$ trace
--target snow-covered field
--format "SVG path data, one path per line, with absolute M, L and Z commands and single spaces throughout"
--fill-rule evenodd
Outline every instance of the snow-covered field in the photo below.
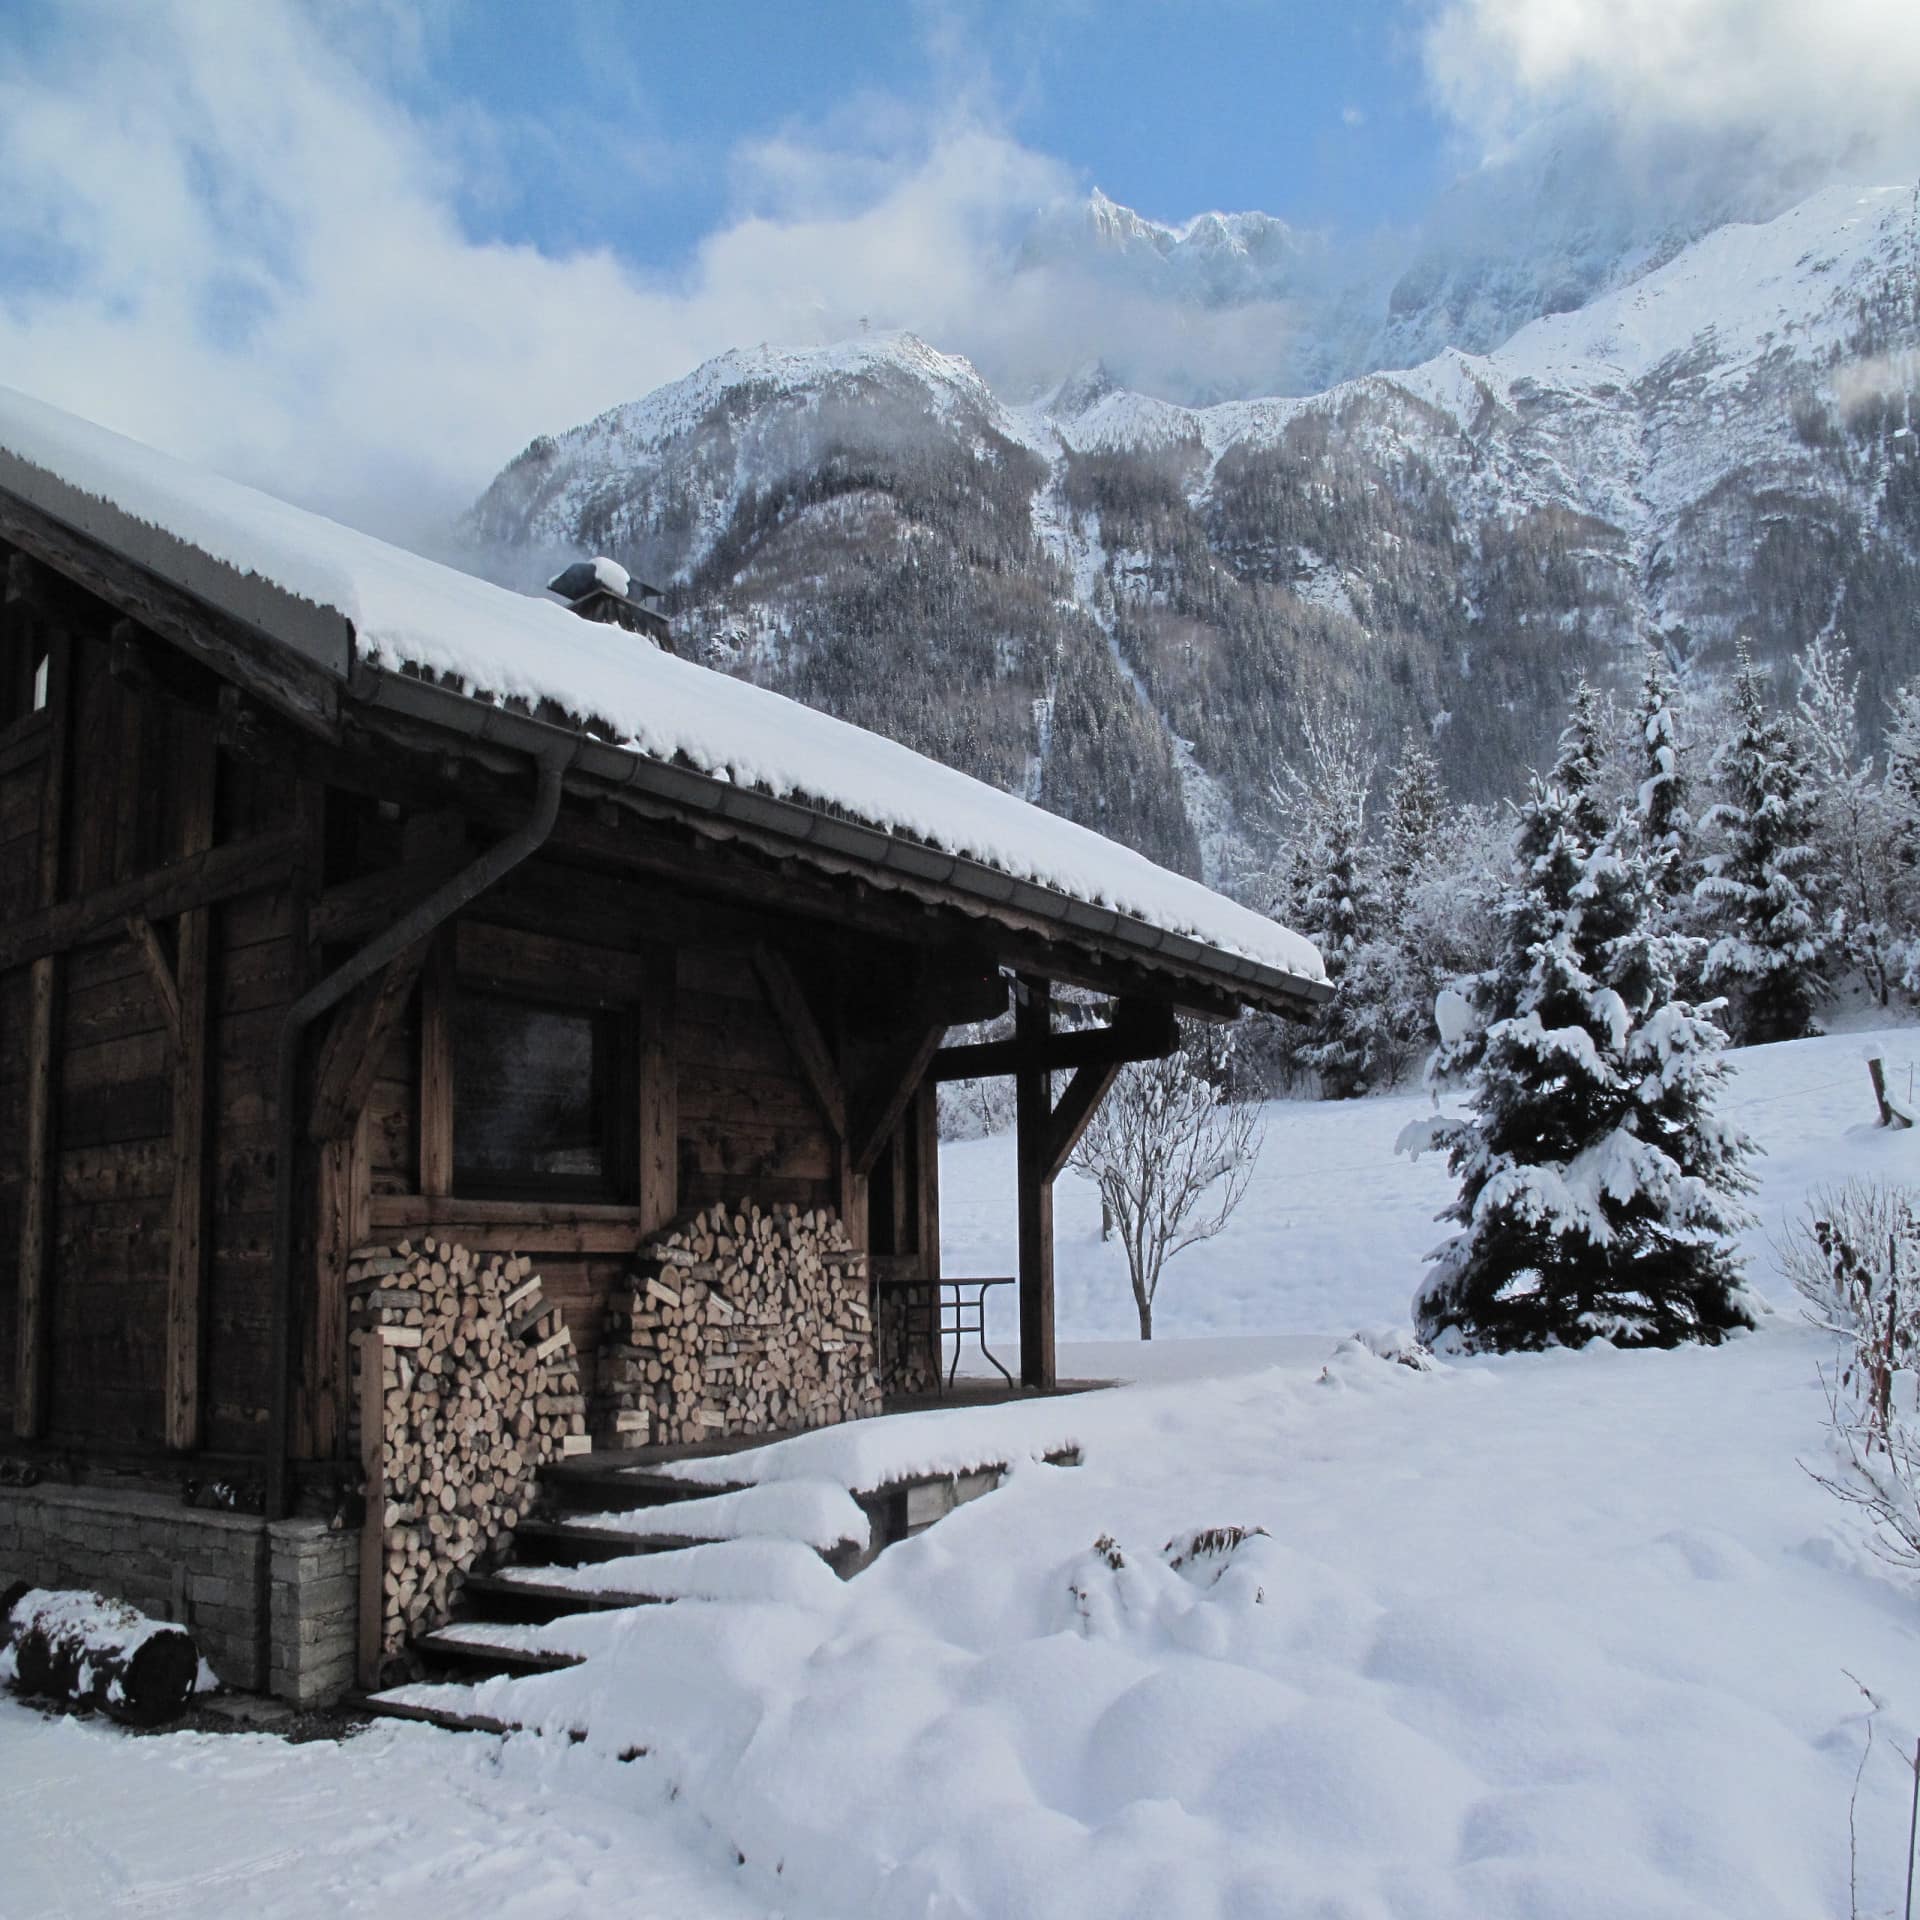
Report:
M 1849 1804 L 1868 1729 L 1855 1674 L 1883 1700 L 1856 1807 L 1860 1913 L 1897 1912 L 1920 1693 L 1920 1605 L 1798 1464 L 1821 1457 L 1820 1341 L 1772 1273 L 1767 1241 L 1814 1183 L 1855 1173 L 1916 1174 L 1920 1137 L 1875 1132 L 1859 1035 L 1743 1055 L 1729 1103 L 1765 1145 L 1752 1274 L 1780 1309 L 1766 1329 L 1715 1352 L 1559 1354 L 1405 1371 L 1335 1338 L 1356 1325 L 1403 1320 L 1446 1175 L 1390 1153 L 1419 1096 L 1346 1107 L 1275 1107 L 1258 1185 L 1229 1233 L 1169 1269 L 1154 1348 L 1126 1344 L 1131 1301 L 1079 1182 L 1060 1191 L 1061 1302 L 1069 1368 L 1149 1377 L 1121 1391 L 866 1429 L 864 1451 L 1001 1447 L 1020 1462 L 1006 1484 L 844 1584 L 810 1581 L 540 1630 L 591 1657 L 571 1672 L 477 1689 L 480 1703 L 535 1724 L 589 1726 L 585 1745 L 376 1731 L 339 1748 L 185 1736 L 137 1740 L 0 1706 L 0 1914 L 342 1911 L 857 1915 L 1448 1916 L 1805 1916 L 1849 1913 Z M 954 1148 L 944 1162 L 953 1270 L 1010 1271 L 1011 1179 L 1004 1141 Z M 1206 1527 L 1265 1528 L 1233 1550 L 1182 1556 L 1167 1545 Z M 1085 1464 L 1051 1469 L 1030 1456 L 1071 1438 Z M 1898 1084 L 1920 1034 L 1886 1036 Z M 854 1443 L 812 1436 L 816 1467 Z

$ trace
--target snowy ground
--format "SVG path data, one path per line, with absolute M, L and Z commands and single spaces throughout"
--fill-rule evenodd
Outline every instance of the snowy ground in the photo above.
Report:
M 1875 1133 L 1859 1035 L 1746 1055 L 1730 1104 L 1770 1148 L 1751 1246 L 1755 1278 L 1781 1309 L 1766 1331 L 1713 1352 L 1557 1354 L 1407 1372 L 1334 1340 L 1350 1326 L 1402 1319 L 1446 1179 L 1389 1153 L 1417 1099 L 1274 1109 L 1260 1184 L 1231 1232 L 1169 1271 L 1161 1327 L 1208 1337 L 1066 1351 L 1067 1365 L 1153 1377 L 1124 1391 L 810 1437 L 811 1458 L 997 1446 L 1020 1462 L 1008 1483 L 846 1583 L 801 1582 L 542 1630 L 591 1658 L 570 1673 L 479 1688 L 479 1703 L 537 1724 L 589 1726 L 585 1746 L 376 1732 L 339 1749 L 192 1737 L 134 1740 L 0 1706 L 0 1914 L 349 1911 L 604 1913 L 867 1915 L 1458 1917 L 1847 1915 L 1849 1798 L 1867 1734 L 1856 1674 L 1884 1700 L 1857 1805 L 1861 1913 L 1897 1911 L 1910 1777 L 1894 1753 L 1920 1735 L 1920 1598 L 1868 1554 L 1853 1521 L 1799 1467 L 1820 1455 L 1819 1341 L 1771 1274 L 1766 1242 L 1815 1182 L 1858 1172 L 1920 1177 L 1920 1136 Z M 983 1142 L 946 1158 L 951 1266 L 1005 1272 L 1012 1196 L 1004 1143 Z M 1064 1328 L 1087 1337 L 1127 1333 L 1132 1308 L 1079 1187 L 1060 1203 Z M 1222 1525 L 1266 1528 L 1234 1551 L 1172 1566 L 1167 1542 Z M 1057 1470 L 1030 1456 L 1071 1437 L 1086 1463 Z M 1920 1033 L 1887 1037 L 1898 1084 Z

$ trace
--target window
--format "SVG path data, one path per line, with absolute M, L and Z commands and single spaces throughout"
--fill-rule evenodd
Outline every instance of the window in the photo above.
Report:
M 478 1197 L 619 1199 L 622 1184 L 616 1122 L 622 1020 L 616 1014 L 556 1007 L 463 988 L 454 1003 L 451 1035 L 454 1181 L 457 1192 Z
M 44 710 L 48 702 L 49 654 L 38 623 L 26 618 L 15 617 L 11 633 L 0 639 L 0 728 Z

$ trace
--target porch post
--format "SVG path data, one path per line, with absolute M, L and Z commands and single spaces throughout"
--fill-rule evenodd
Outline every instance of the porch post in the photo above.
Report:
M 1051 986 L 1046 980 L 1020 976 L 1015 993 L 1016 1084 L 1018 1240 L 1018 1280 L 1022 1381 L 1027 1388 L 1052 1389 L 1056 1383 L 1054 1282 L 1053 1177 L 1049 1153 L 1052 1113 L 1050 1077 L 1043 1060 L 1051 1031 Z

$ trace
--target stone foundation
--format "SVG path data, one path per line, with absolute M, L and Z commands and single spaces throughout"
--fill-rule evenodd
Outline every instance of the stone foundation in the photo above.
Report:
M 245 1691 L 270 1691 L 301 1706 L 319 1705 L 344 1691 L 353 1681 L 359 1530 L 330 1530 L 323 1520 L 290 1520 L 270 1525 L 257 1516 L 194 1509 L 163 1493 L 45 1484 L 27 1489 L 0 1489 L 0 1587 L 21 1578 L 43 1587 L 93 1589 L 189 1629 L 222 1683 Z M 272 1629 L 270 1652 L 262 1649 L 263 1608 Z

